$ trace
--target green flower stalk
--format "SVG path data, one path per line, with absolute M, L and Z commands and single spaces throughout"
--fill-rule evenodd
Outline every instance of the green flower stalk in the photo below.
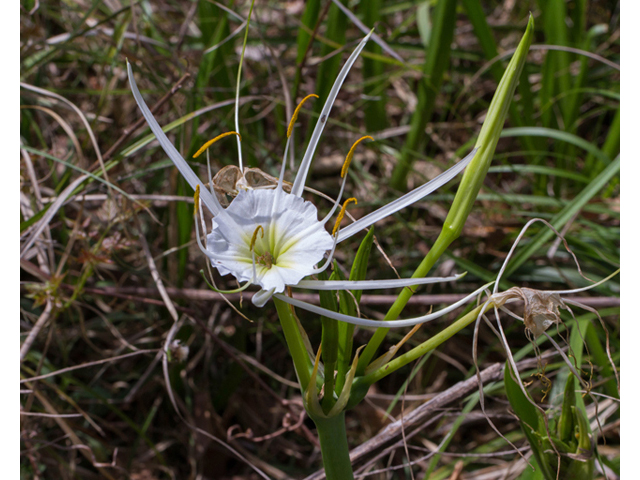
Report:
M 491 162 L 499 138 L 532 41 L 534 30 L 534 19 L 530 16 L 526 30 L 498 86 L 491 103 L 476 143 L 476 154 L 465 171 L 439 237 L 414 273 L 412 278 L 423 278 L 448 247 L 460 234 L 481 187 Z M 362 374 L 387 334 L 387 329 L 382 328 L 377 330 L 362 355 L 358 373 Z M 385 320 L 393 320 L 397 318 L 413 294 L 414 288 L 404 288 L 386 315 Z
M 443 230 L 440 236 L 449 244 L 459 236 L 482 185 L 494 155 L 515 90 L 522 72 L 527 55 L 532 41 L 534 29 L 534 19 L 530 16 L 526 31 L 503 76 L 494 95 L 476 143 L 477 153 L 463 175 L 458 191 L 444 224 Z

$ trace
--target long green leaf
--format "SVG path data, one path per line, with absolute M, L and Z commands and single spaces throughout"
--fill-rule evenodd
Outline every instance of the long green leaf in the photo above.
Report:
M 554 478 L 553 472 L 548 463 L 537 432 L 544 427 L 544 420 L 540 411 L 531 402 L 530 398 L 522 390 L 508 361 L 505 367 L 504 379 L 505 391 L 510 404 L 512 408 L 520 420 L 522 429 L 528 440 L 537 462 L 544 475 L 547 480 Z
M 620 157 L 617 157 L 578 195 L 557 214 L 553 218 L 550 222 L 558 231 L 575 215 L 619 172 L 620 166 Z M 537 235 L 521 250 L 513 257 L 505 271 L 504 278 L 506 278 L 516 270 L 534 254 L 538 251 L 541 246 L 551 238 L 554 234 L 550 229 L 544 229 Z
M 601 161 L 605 164 L 609 163 L 611 159 L 601 150 L 591 143 L 573 134 L 563 131 L 555 129 L 542 127 L 523 127 L 521 128 L 509 128 L 502 131 L 501 137 L 507 137 L 530 136 L 551 138 L 572 144 L 586 151 Z
M 322 335 L 321 339 L 322 351 L 322 356 L 325 372 L 325 380 L 324 397 L 322 403 L 322 407 L 325 414 L 329 412 L 335 403 L 334 390 L 334 374 L 338 360 L 339 344 L 339 322 L 333 319 L 321 316 L 322 330 Z M 338 311 L 338 307 L 334 291 L 319 290 L 321 307 L 334 311 Z M 336 272 L 339 269 L 335 268 L 330 277 L 328 278 L 325 270 L 318 276 L 320 280 L 330 279 L 331 280 L 337 279 Z
M 448 68 L 451 51 L 451 44 L 455 28 L 457 0 L 440 0 L 434 10 L 430 39 L 427 47 L 424 68 L 424 79 L 418 83 L 418 100 L 416 109 L 412 116 L 410 130 L 391 178 L 391 186 L 399 190 L 404 190 L 406 186 L 406 178 L 413 160 L 413 152 L 421 149 L 425 136 L 424 131 L 427 123 L 431 118 L 435 105 L 436 98 L 439 93 L 444 74 Z

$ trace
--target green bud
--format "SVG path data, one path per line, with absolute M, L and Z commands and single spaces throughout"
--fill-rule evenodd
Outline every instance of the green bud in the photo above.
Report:
M 460 234 L 484 180 L 494 154 L 497 143 L 518 82 L 523 69 L 524 63 L 531 44 L 534 31 L 534 19 L 530 16 L 527 28 L 517 49 L 507 67 L 494 95 L 476 143 L 477 152 L 465 171 L 453 203 L 445 222 L 442 232 L 449 231 L 452 238 L 457 238 Z

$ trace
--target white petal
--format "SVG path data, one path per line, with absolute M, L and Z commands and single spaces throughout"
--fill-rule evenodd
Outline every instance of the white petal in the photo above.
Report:
M 276 294 L 277 298 L 292 305 L 329 318 L 348 323 L 361 326 L 388 328 L 398 328 L 418 325 L 438 318 L 456 309 L 474 298 L 493 283 L 492 282 L 483 286 L 457 302 L 437 312 L 418 317 L 406 319 L 383 321 L 369 320 L 339 313 L 305 302 L 280 294 Z
M 272 297 L 274 293 L 274 289 L 266 290 L 262 289 L 254 294 L 252 298 L 252 303 L 256 306 L 261 308 L 265 305 L 268 300 Z
M 313 132 L 308 146 L 293 184 L 291 193 L 297 196 L 301 196 L 305 186 L 307 176 L 313 156 L 321 135 L 326 124 L 326 120 L 329 115 L 338 93 L 347 75 L 373 32 L 373 29 L 360 43 L 351 55 L 341 70 L 332 87 L 320 115 Z
M 478 149 L 476 148 L 467 156 L 451 168 L 425 184 L 358 220 L 352 224 L 340 230 L 338 236 L 338 243 L 358 233 L 367 227 L 384 218 L 420 200 L 451 180 L 463 170 L 473 158 Z
M 163 149 L 178 169 L 185 179 L 195 191 L 196 186 L 200 185 L 200 198 L 210 211 L 216 216 L 222 209 L 217 199 L 205 188 L 196 175 L 187 163 L 182 157 L 167 137 L 147 106 L 137 87 L 133 74 L 131 66 L 127 60 L 127 68 L 128 76 L 133 95 L 147 123 Z
M 368 290 L 377 289 L 398 288 L 414 286 L 426 284 L 456 281 L 465 275 L 455 275 L 450 277 L 435 277 L 417 278 L 355 281 L 343 280 L 302 280 L 294 287 L 318 290 Z

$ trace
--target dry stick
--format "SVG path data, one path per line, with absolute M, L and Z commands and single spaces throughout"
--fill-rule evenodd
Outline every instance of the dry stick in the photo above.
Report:
M 20 350 L 20 362 L 22 362 L 26 356 L 40 331 L 48 320 L 51 314 L 52 310 L 52 303 L 50 299 L 47 299 L 46 305 L 44 310 L 38 319 L 36 323 L 29 333 L 27 337 L 23 343 Z
M 20 383 L 33 382 L 65 373 L 76 370 L 119 360 L 141 354 L 157 352 L 157 349 L 148 349 L 144 350 L 139 350 L 114 357 L 88 362 L 82 364 L 64 368 L 45 374 L 20 380 Z
M 65 373 L 66 373 L 83 368 L 91 367 L 105 363 L 112 362 L 144 353 L 154 353 L 158 351 L 156 348 L 145 350 L 139 350 L 115 357 L 105 358 L 91 362 L 82 363 L 82 364 L 71 367 L 62 368 L 53 372 L 46 373 L 43 375 L 39 375 L 36 377 L 26 378 L 20 381 L 20 383 L 33 382 Z
M 129 197 L 135 200 L 148 200 L 152 202 L 158 202 L 165 203 L 173 201 L 179 201 L 189 203 L 193 203 L 193 196 L 174 195 L 156 194 L 130 194 Z M 102 203 L 108 199 L 107 194 L 81 194 L 83 193 L 68 197 L 67 202 L 71 202 L 82 201 L 86 203 Z M 41 201 L 43 204 L 55 201 L 57 197 L 42 197 Z
M 393 451 L 400 447 L 406 442 L 404 438 L 393 443 L 368 460 L 365 464 L 354 471 L 355 478 L 361 478 L 366 470 L 367 476 L 377 473 L 383 473 L 383 471 L 367 471 L 370 468 L 383 458 L 393 453 Z M 433 416 L 411 432 L 406 435 L 406 440 L 409 440 L 426 428 L 444 418 L 445 414 L 446 413 L 442 412 Z M 407 465 L 412 465 L 419 462 L 424 461 L 437 453 L 445 454 L 443 452 L 431 451 L 428 455 L 424 456 L 417 460 L 411 460 L 407 457 L 407 463 L 402 465 L 401 468 L 403 468 Z M 387 467 L 385 470 L 389 471 L 391 467 Z
M 49 418 L 74 418 L 83 417 L 83 415 L 79 413 L 65 414 L 51 414 L 36 412 L 32 412 L 20 411 L 20 415 L 29 416 L 33 416 Z
M 43 231 L 46 239 L 46 247 L 48 251 L 48 255 L 47 255 L 43 246 L 36 244 L 36 254 L 39 263 L 48 273 L 54 269 L 54 262 L 55 257 L 53 249 L 53 242 L 49 226 Z M 34 167 L 29 154 L 24 148 L 21 148 L 21 152 L 27 172 L 35 197 L 35 203 L 38 209 L 42 210 L 43 206 L 39 183 L 36 176 Z M 25 220 L 29 218 L 34 214 L 29 205 L 28 205 L 29 214 L 25 216 Z M 26 235 L 30 230 L 25 230 Z
M 71 126 L 59 115 L 56 112 L 49 108 L 38 105 L 23 105 L 21 108 L 38 110 L 46 113 L 52 117 L 57 122 L 67 135 L 71 141 L 77 153 L 79 164 L 84 167 L 86 162 L 81 148 L 80 143 Z
M 158 292 L 154 289 L 145 287 L 114 287 L 106 286 L 98 288 L 84 288 L 85 292 L 130 299 L 148 303 L 156 303 L 157 301 L 141 297 L 157 296 Z M 165 287 L 171 297 L 188 299 L 195 301 L 222 301 L 220 295 L 215 291 L 201 289 Z M 424 295 L 415 295 L 408 301 L 407 305 L 425 306 L 443 304 L 451 304 L 464 298 L 465 294 L 426 294 Z M 620 297 L 567 297 L 562 300 L 580 302 L 581 304 L 597 308 L 608 307 L 616 307 L 620 305 Z M 363 294 L 360 303 L 364 305 L 387 305 L 393 303 L 398 298 L 394 295 L 371 295 Z M 294 293 L 293 298 L 312 303 L 319 303 L 319 294 Z M 244 292 L 240 293 L 225 294 L 226 299 L 230 301 L 239 301 L 241 297 L 250 300 L 255 293 Z M 183 311 L 193 314 L 194 310 L 185 308 Z M 61 284 L 60 288 L 69 288 L 69 285 Z M 22 269 L 26 261 L 21 261 Z
M 124 129 L 122 134 L 103 156 L 103 160 L 108 160 L 113 154 L 128 138 L 134 132 L 145 123 L 144 117 L 141 117 L 130 126 Z M 150 109 L 153 114 L 161 107 L 173 96 L 179 91 L 183 83 L 191 76 L 190 73 L 185 73 L 174 85 L 169 92 L 168 92 Z M 95 164 L 89 169 L 92 170 L 95 166 Z
M 39 236 L 43 232 L 59 209 L 60 209 L 65 202 L 67 197 L 83 182 L 90 177 L 87 175 L 81 175 L 68 185 L 64 190 L 51 205 L 47 211 L 36 225 L 29 239 L 24 243 L 20 255 L 22 259 Z
M 179 31 L 178 40 L 174 47 L 174 52 L 179 52 L 189 30 L 189 26 L 190 26 L 197 12 L 198 2 L 193 2 L 183 22 Z

